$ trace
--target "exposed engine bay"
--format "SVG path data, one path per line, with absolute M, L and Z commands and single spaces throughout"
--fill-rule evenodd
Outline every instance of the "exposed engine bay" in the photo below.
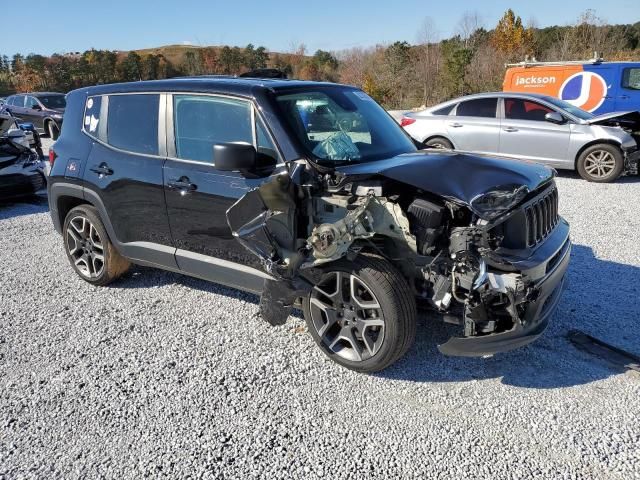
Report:
M 502 245 L 510 221 L 519 221 L 523 229 L 528 219 L 517 219 L 519 212 L 506 213 L 497 220 L 483 219 L 469 207 L 454 199 L 443 198 L 383 177 L 361 178 L 336 174 L 319 174 L 302 161 L 293 167 L 289 175 L 281 175 L 241 198 L 226 214 L 232 231 L 241 243 L 260 258 L 264 269 L 275 280 L 267 280 L 261 302 L 261 315 L 273 326 L 284 323 L 296 299 L 308 294 L 321 275 L 323 268 L 342 258 L 352 259 L 361 252 L 372 252 L 385 257 L 403 273 L 419 302 L 443 314 L 445 322 L 459 325 L 461 336 L 472 337 L 507 332 L 523 324 L 526 302 L 537 297 L 536 288 L 519 272 L 507 265 L 497 270 L 493 252 Z M 542 230 L 534 232 L 534 237 L 549 234 L 555 225 L 557 214 L 557 194 L 547 193 L 539 203 L 546 209 L 534 212 L 545 223 Z M 500 211 L 499 204 L 506 196 L 511 205 L 536 196 L 525 188 L 514 188 L 479 200 L 495 203 L 494 210 Z M 551 179 L 541 190 L 555 193 L 555 185 Z M 528 236 L 522 240 L 522 248 L 532 245 Z M 513 249 L 518 241 L 511 238 L 505 243 Z

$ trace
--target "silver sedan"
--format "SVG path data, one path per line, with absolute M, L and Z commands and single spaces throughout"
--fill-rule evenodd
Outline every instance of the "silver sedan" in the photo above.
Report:
M 640 137 L 637 133 L 640 129 L 640 112 L 624 112 L 595 116 L 564 101 L 544 95 L 509 93 L 504 92 L 472 95 L 452 100 L 418 112 L 405 113 L 400 122 L 407 132 L 416 140 L 426 146 L 501 155 L 543 163 L 558 169 L 577 170 L 584 179 L 596 182 L 611 182 L 624 173 L 638 173 L 638 144 Z

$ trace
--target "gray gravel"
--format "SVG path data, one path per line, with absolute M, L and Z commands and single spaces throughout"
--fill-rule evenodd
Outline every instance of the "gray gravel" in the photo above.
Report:
M 171 273 L 137 267 L 112 287 L 95 288 L 79 279 L 67 263 L 59 236 L 53 230 L 45 203 L 0 206 L 0 478 L 134 478 L 149 477 L 246 478 L 380 478 L 403 477 L 457 478 L 640 478 L 640 375 L 616 370 L 600 360 L 576 350 L 564 337 L 569 328 L 578 328 L 622 347 L 640 352 L 638 299 L 640 291 L 639 215 L 640 177 L 611 185 L 591 185 L 571 175 L 559 179 L 562 212 L 571 223 L 575 246 L 570 273 L 570 283 L 551 327 L 540 341 L 528 347 L 489 359 L 454 359 L 441 356 L 435 346 L 456 330 L 422 314 L 416 343 L 406 357 L 390 369 L 373 376 L 352 373 L 329 362 L 314 345 L 298 315 L 276 329 L 256 319 L 257 297 Z

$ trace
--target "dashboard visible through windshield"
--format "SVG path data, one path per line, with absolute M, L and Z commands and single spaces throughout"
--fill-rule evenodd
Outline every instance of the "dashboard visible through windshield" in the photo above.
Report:
M 364 92 L 354 89 L 322 88 L 277 95 L 277 102 L 288 123 L 313 160 L 326 165 L 367 162 L 389 158 L 404 153 L 416 151 L 416 147 L 400 127 L 375 101 Z

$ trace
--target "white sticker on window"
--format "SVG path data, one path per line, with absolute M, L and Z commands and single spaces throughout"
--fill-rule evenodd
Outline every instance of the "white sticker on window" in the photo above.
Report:
M 98 124 L 99 119 L 97 118 L 92 115 L 90 120 L 89 131 L 92 133 L 96 131 Z
M 90 109 L 93 107 L 93 99 L 91 98 L 89 98 L 87 102 L 87 108 Z
M 90 118 L 92 118 L 88 115 L 85 116 L 84 124 L 85 126 L 89 126 L 90 122 Z

